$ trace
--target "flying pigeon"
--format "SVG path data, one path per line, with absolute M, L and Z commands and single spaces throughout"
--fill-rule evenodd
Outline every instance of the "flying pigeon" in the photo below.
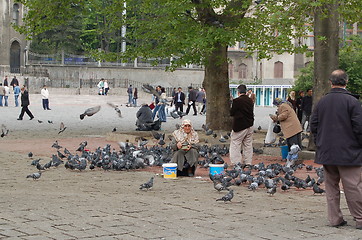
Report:
M 84 112 L 85 113 L 80 114 L 80 119 L 83 120 L 85 116 L 90 116 L 88 117 L 92 116 L 98 112 L 99 112 L 99 111 L 101 108 L 101 106 L 99 105 L 91 108 L 86 109 Z
M 148 84 L 144 84 L 142 87 L 143 90 L 147 93 L 152 94 L 159 98 L 160 96 L 159 92 L 156 91 L 152 86 Z
M 59 134 L 65 131 L 67 127 L 66 128 L 63 122 L 61 122 L 60 125 L 60 129 L 58 133 Z

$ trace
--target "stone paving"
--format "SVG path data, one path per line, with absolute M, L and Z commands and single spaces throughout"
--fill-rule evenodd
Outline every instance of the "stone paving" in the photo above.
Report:
M 212 183 L 205 177 L 166 179 L 159 176 L 163 169 L 155 167 L 140 171 L 119 172 L 98 170 L 70 171 L 62 167 L 45 171 L 39 180 L 25 179 L 26 175 L 36 171 L 30 164 L 31 161 L 21 149 L 28 146 L 14 146 L 12 150 L 0 148 L 0 239 L 211 239 L 356 239 L 362 239 L 362 232 L 354 228 L 355 223 L 349 213 L 343 197 L 342 205 L 348 225 L 340 228 L 327 227 L 325 196 L 313 195 L 312 190 L 300 190 L 292 189 L 286 192 L 280 190 L 273 196 L 269 196 L 263 187 L 254 192 L 248 190 L 246 186 L 234 187 L 235 196 L 231 203 L 216 202 L 225 192 L 220 193 L 213 189 Z M 55 139 L 76 138 L 102 139 L 114 127 L 126 132 L 134 129 L 136 108 L 122 107 L 123 118 L 118 118 L 114 110 L 106 105 L 107 100 L 119 104 L 125 102 L 126 96 L 73 96 L 51 95 L 50 103 L 51 111 L 42 111 L 40 95 L 31 95 L 31 108 L 36 119 L 29 121 L 25 116 L 23 121 L 15 121 L 21 108 L 9 107 L 0 109 L 0 124 L 5 124 L 11 131 L 8 136 L 0 140 L 0 146 L 9 141 L 28 139 L 43 139 L 51 144 Z M 267 114 L 276 110 L 272 108 L 256 108 L 256 125 L 267 126 Z M 98 104 L 102 105 L 102 110 L 93 117 L 80 121 L 79 114 L 86 108 Z M 156 174 L 154 189 L 147 191 L 140 191 L 138 186 Z M 56 135 L 59 121 L 63 121 L 70 129 L 66 136 Z M 169 119 L 162 129 L 170 132 L 178 120 Z M 204 121 L 204 116 L 190 116 L 198 129 Z M 46 120 L 52 120 L 55 124 L 48 124 Z M 45 123 L 37 123 L 38 118 Z

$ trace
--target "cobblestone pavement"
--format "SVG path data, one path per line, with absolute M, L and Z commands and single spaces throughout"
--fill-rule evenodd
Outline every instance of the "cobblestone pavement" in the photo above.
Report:
M 119 104 L 125 102 L 126 96 L 52 96 L 50 101 L 51 111 L 42 111 L 40 95 L 31 95 L 31 107 L 36 119 L 30 121 L 26 118 L 22 121 L 15 121 L 20 111 L 19 107 L 0 108 L 0 124 L 5 124 L 10 130 L 9 136 L 0 139 L 0 239 L 228 239 L 362 239 L 362 232 L 354 228 L 355 223 L 349 213 L 343 197 L 342 205 L 348 225 L 340 228 L 327 227 L 325 196 L 316 195 L 310 190 L 300 190 L 292 189 L 286 192 L 280 190 L 273 196 L 269 196 L 264 189 L 249 191 L 246 186 L 234 187 L 235 196 L 231 203 L 216 202 L 215 200 L 226 194 L 215 191 L 212 184 L 206 177 L 167 179 L 160 177 L 161 168 L 155 167 L 140 171 L 119 172 L 98 170 L 70 171 L 62 167 L 45 171 L 39 180 L 26 179 L 26 175 L 36 172 L 26 153 L 29 147 L 37 148 L 37 157 L 41 148 L 49 147 L 54 140 L 65 141 L 74 138 L 78 144 L 80 139 L 88 138 L 102 146 L 107 140 L 106 134 L 114 127 L 118 127 L 119 131 L 129 131 L 134 129 L 134 115 L 137 109 L 121 107 L 125 117 L 119 119 L 113 109 L 105 105 L 108 100 Z M 97 104 L 102 104 L 102 110 L 94 116 L 80 122 L 79 115 L 85 108 Z M 154 189 L 147 191 L 140 191 L 138 186 L 156 174 Z M 274 112 L 272 108 L 256 109 L 257 123 L 262 125 L 268 112 Z M 62 120 L 68 127 L 65 135 L 57 135 L 58 124 Z M 171 131 L 177 120 L 170 119 L 162 128 L 166 131 Z M 205 116 L 190 116 L 196 126 L 201 126 Z M 46 142 L 39 150 L 39 142 Z M 50 157 L 44 148 L 44 157 Z M 55 124 L 49 124 L 46 120 L 52 120 Z M 13 143 L 10 147 L 7 141 Z M 38 119 L 45 122 L 38 123 Z

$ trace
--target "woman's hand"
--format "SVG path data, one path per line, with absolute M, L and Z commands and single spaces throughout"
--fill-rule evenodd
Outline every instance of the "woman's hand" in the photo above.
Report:
M 278 121 L 278 117 L 275 115 L 269 114 L 271 115 L 269 115 L 271 119 L 275 122 L 276 122 Z
M 182 143 L 181 142 L 177 142 L 177 148 L 180 149 L 182 148 Z

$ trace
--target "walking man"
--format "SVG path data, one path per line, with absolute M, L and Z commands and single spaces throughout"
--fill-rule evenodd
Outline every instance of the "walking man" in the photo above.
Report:
M 237 89 L 238 91 L 238 98 L 233 99 L 232 106 L 229 114 L 233 117 L 231 137 L 230 148 L 230 160 L 232 164 L 241 163 L 247 165 L 251 165 L 252 161 L 253 151 L 252 142 L 254 118 L 254 104 L 251 98 L 246 95 L 246 85 L 239 85 Z M 241 147 L 242 149 L 242 155 L 241 152 Z
M 28 92 L 25 87 L 24 85 L 21 89 L 21 107 L 22 105 L 21 114 L 20 113 L 19 118 L 16 120 L 23 120 L 24 113 L 26 112 L 30 118 L 30 120 L 34 119 L 34 117 L 30 110 L 29 111 L 28 107 L 30 104 L 29 96 Z
M 19 105 L 18 98 L 21 91 L 19 86 L 15 84 L 14 89 L 14 93 L 15 107 L 18 107 Z
M 176 111 L 180 111 L 183 112 L 183 106 L 185 102 L 185 95 L 182 91 L 182 89 L 183 88 L 179 87 L 177 93 L 175 93 L 174 99 L 175 109 Z
M 196 100 L 197 90 L 193 89 L 192 86 L 189 86 L 188 89 L 189 89 L 188 102 L 188 106 L 186 111 L 186 115 L 188 115 L 191 106 L 193 107 L 194 113 L 193 115 L 195 116 L 197 115 L 196 104 Z
M 128 96 L 128 104 L 132 104 L 133 94 L 132 84 L 131 86 L 130 84 L 127 90 Z
M 0 83 L 0 107 L 4 106 L 3 105 L 3 99 L 5 95 L 5 89 L 2 85 L 2 83 Z
M 348 81 L 348 75 L 342 70 L 334 70 L 329 78 L 332 88 L 329 93 L 320 100 L 316 106 L 311 117 L 311 131 L 314 135 L 317 148 L 315 162 L 323 165 L 325 176 L 325 183 L 329 224 L 333 227 L 339 227 L 347 224 L 343 217 L 340 207 L 340 181 L 341 181 L 349 210 L 356 222 L 356 228 L 362 230 L 362 110 L 361 105 L 358 100 L 345 89 Z

